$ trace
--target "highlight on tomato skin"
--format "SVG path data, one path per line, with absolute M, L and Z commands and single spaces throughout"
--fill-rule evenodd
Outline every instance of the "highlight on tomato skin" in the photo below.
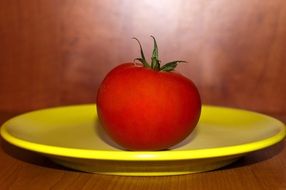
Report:
M 167 149 L 172 146 L 177 144 L 186 138 L 194 129 L 199 121 L 201 110 L 201 100 L 199 92 L 194 83 L 188 78 L 179 73 L 174 71 L 178 63 L 186 62 L 180 60 L 176 61 L 172 61 L 162 66 L 158 58 L 158 47 L 155 39 L 152 35 L 154 46 L 150 63 L 146 59 L 140 43 L 138 39 L 134 38 L 139 44 L 141 57 L 133 60 L 140 63 L 124 63 L 119 65 L 110 71 L 106 76 L 100 86 L 97 95 L 97 111 L 99 119 L 106 133 L 117 143 L 128 150 L 143 151 L 150 151 Z

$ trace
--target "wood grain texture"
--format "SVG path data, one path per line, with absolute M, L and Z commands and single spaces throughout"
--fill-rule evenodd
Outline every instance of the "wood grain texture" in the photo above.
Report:
M 191 189 L 202 190 L 208 189 L 219 190 L 235 190 L 239 189 L 252 190 L 281 190 L 286 189 L 286 156 L 285 141 L 267 149 L 255 152 L 250 154 L 233 164 L 224 168 L 218 170 L 202 173 L 174 176 L 148 177 L 139 177 L 117 176 L 93 174 L 75 171 L 65 168 L 55 164 L 46 158 L 38 154 L 18 148 L 7 143 L 2 139 L 0 139 L 1 144 L 0 155 L 0 189 L 20 190 L 23 189 L 36 190 L 40 189 L 47 190 L 73 190 L 110 189 L 114 189 L 131 190 L 135 189 L 142 190 L 174 189 L 183 190 Z M 1 122 L 4 117 L 0 117 Z M 14 116 L 10 114 L 10 117 Z
M 0 2 L 0 61 L 0 110 L 22 111 L 57 105 L 68 104 L 95 102 L 97 88 L 105 75 L 111 68 L 123 62 L 130 61 L 139 55 L 138 45 L 130 38 L 134 36 L 139 37 L 149 56 L 152 46 L 151 34 L 156 35 L 159 45 L 161 59 L 165 61 L 179 58 L 190 62 L 180 65 L 178 70 L 194 80 L 199 88 L 204 103 L 240 107 L 275 114 L 285 113 L 286 101 L 286 83 L 284 75 L 286 71 L 286 2 L 281 0 L 268 1 L 263 3 L 255 0 L 229 1 L 222 0 L 214 1 L 185 1 L 181 0 L 177 1 L 169 0 L 163 2 L 147 0 L 138 2 L 129 0 L 117 1 L 93 1 L 89 0 L 59 1 L 32 0 L 28 2 L 19 0 Z
M 275 116 L 286 122 L 286 82 L 284 74 L 286 70 L 286 1 L 280 0 L 265 1 L 251 0 L 230 1 L 224 0 L 211 1 L 207 0 L 171 0 L 157 1 L 147 0 L 141 1 L 123 0 L 119 1 L 81 0 L 66 1 L 46 0 L 2 0 L 0 4 L 0 118 L 1 124 L 10 117 L 26 111 L 53 106 L 83 103 L 94 103 L 98 86 L 108 71 L 120 63 L 132 60 L 139 55 L 138 44 L 130 38 L 134 36 L 140 39 L 148 56 L 150 56 L 152 41 L 148 35 L 152 34 L 158 39 L 161 61 L 183 59 L 190 63 L 178 66 L 178 71 L 189 77 L 197 84 L 202 97 L 203 103 L 243 108 L 266 113 Z M 286 189 L 286 151 L 283 142 L 271 148 L 251 154 L 242 160 L 224 169 L 200 174 L 168 177 L 132 177 L 108 176 L 78 172 L 65 169 L 36 154 L 18 149 L 2 141 L 0 152 L 0 189 L 145 189 L 252 189 Z

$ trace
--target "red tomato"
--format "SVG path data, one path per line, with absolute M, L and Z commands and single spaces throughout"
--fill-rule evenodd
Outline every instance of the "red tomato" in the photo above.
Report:
M 141 64 L 127 63 L 119 65 L 107 74 L 99 89 L 97 99 L 97 106 L 98 116 L 105 130 L 115 142 L 129 150 L 159 150 L 166 149 L 173 145 L 177 144 L 190 134 L 197 124 L 200 116 L 201 108 L 201 102 L 199 93 L 196 87 L 192 81 L 180 74 L 170 70 L 166 71 L 162 70 L 160 66 L 154 66 L 156 63 L 151 64 L 151 67 L 146 64 Z M 154 38 L 154 49 L 158 47 Z M 145 60 L 140 42 L 141 54 Z M 159 55 L 153 51 L 153 58 Z

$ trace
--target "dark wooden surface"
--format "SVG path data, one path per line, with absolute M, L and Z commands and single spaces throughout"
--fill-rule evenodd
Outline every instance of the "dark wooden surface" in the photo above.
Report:
M 106 1 L 90 0 L 58 1 L 54 0 L 2 0 L 0 6 L 0 124 L 11 117 L 24 112 L 41 108 L 63 105 L 95 102 L 97 89 L 103 78 L 110 69 L 123 62 L 131 61 L 139 55 L 138 44 L 131 39 L 134 35 L 140 39 L 148 56 L 150 56 L 153 40 L 148 36 L 152 34 L 157 38 L 162 62 L 182 58 L 190 63 L 180 65 L 177 70 L 192 79 L 198 86 L 204 104 L 210 104 L 248 109 L 268 114 L 286 122 L 286 52 L 286 1 L 281 0 L 263 1 L 250 0 L 232 1 L 225 0 L 207 1 L 192 0 L 188 1 L 178 0 L 153 1 L 111 0 Z M 20 150 L 2 141 L 2 148 L 0 152 L 0 189 L 78 189 L 235 189 L 286 189 L 286 154 L 283 142 L 271 148 L 251 154 L 242 160 L 224 169 L 200 174 L 168 177 L 117 177 L 83 173 L 64 169 L 33 153 Z

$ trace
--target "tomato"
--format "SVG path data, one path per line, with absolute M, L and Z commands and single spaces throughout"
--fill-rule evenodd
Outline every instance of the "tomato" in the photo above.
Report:
M 99 88 L 97 96 L 97 110 L 99 119 L 108 135 L 116 142 L 123 147 L 129 150 L 161 150 L 166 149 L 180 142 L 190 134 L 198 123 L 201 111 L 201 101 L 199 93 L 194 83 L 186 77 L 173 71 L 179 61 L 171 62 L 161 67 L 158 58 L 158 49 L 155 38 L 152 36 L 154 40 L 154 47 L 151 65 L 148 64 L 144 56 L 140 42 L 136 39 L 140 46 L 142 58 L 137 58 L 141 63 L 125 63 L 116 67 L 108 73 Z

